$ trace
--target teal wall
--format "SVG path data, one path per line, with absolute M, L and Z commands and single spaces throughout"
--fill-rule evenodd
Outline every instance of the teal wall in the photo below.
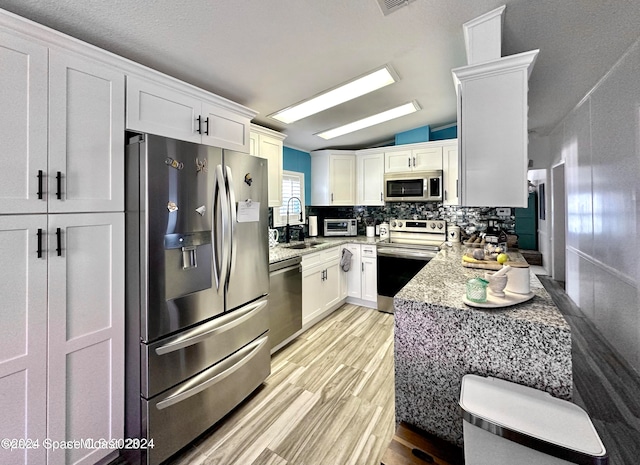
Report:
M 399 145 L 417 143 L 438 140 L 454 139 L 457 138 L 457 125 L 452 126 L 441 130 L 431 131 L 430 125 L 424 126 L 400 133 L 395 135 L 395 145 Z
M 283 151 L 283 169 L 289 171 L 304 172 L 305 194 L 305 203 L 308 204 L 311 202 L 311 159 L 309 153 L 284 146 Z
M 443 129 L 430 132 L 430 140 L 440 140 L 453 139 L 457 138 L 457 125 L 456 125 Z
M 395 137 L 395 145 L 411 144 L 412 143 L 426 142 L 430 140 L 430 128 L 429 125 L 417 128 L 411 130 L 396 134 Z

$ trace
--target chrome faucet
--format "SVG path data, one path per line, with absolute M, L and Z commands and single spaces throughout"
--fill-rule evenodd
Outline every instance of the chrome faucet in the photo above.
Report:
M 297 197 L 291 197 L 288 199 L 287 206 L 287 220 L 285 232 L 285 239 L 286 243 L 290 243 L 291 237 L 291 233 L 290 229 L 291 229 L 289 222 L 289 208 L 291 200 L 296 199 L 298 202 L 300 206 L 300 221 L 302 221 L 302 205 L 301 200 Z

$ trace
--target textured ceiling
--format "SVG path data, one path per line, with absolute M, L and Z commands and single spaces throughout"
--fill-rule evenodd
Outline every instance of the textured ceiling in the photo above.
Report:
M 417 0 L 385 17 L 376 0 L 0 0 L 0 7 L 240 103 L 259 112 L 256 123 L 287 133 L 286 145 L 305 150 L 333 147 L 365 148 L 393 138 L 396 133 L 428 124 L 435 127 L 456 121 L 456 100 L 450 69 L 467 64 L 461 24 L 506 3 L 503 38 L 503 55 L 541 49 L 530 79 L 529 130 L 545 136 L 603 76 L 638 37 L 640 8 L 636 0 Z M 266 117 L 267 115 L 386 64 L 391 64 L 401 79 L 398 83 L 288 126 Z M 314 134 L 415 99 L 422 108 L 421 112 L 326 142 Z

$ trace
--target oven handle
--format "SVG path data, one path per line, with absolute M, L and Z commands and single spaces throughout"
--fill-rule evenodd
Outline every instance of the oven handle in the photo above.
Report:
M 408 258 L 421 260 L 428 261 L 435 257 L 436 254 L 431 254 L 419 251 L 410 251 L 407 249 L 389 248 L 386 247 L 382 248 L 377 248 L 377 256 L 384 256 L 398 258 Z
M 225 315 L 208 323 L 186 333 L 180 337 L 155 349 L 157 355 L 163 355 L 180 350 L 203 341 L 211 337 L 216 334 L 226 331 L 244 322 L 250 318 L 261 309 L 267 305 L 268 300 L 262 300 L 253 303 L 231 313 Z

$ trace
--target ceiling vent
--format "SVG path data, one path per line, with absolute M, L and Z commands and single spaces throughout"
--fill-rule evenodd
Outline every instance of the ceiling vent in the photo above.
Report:
M 378 3 L 382 11 L 385 16 L 390 14 L 416 0 L 377 0 Z

